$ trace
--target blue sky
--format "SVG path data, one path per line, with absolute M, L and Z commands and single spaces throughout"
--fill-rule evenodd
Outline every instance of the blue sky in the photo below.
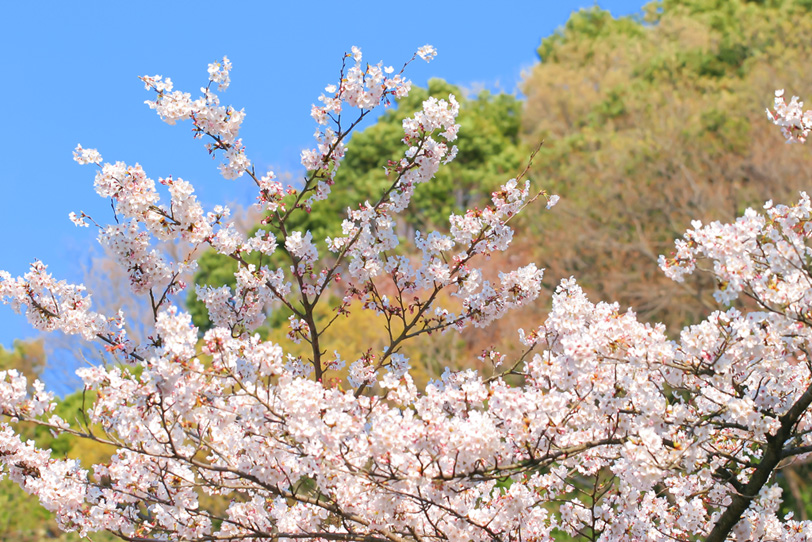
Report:
M 399 66 L 422 44 L 434 44 L 440 55 L 430 64 L 414 63 L 407 74 L 418 86 L 437 76 L 464 87 L 515 91 L 523 70 L 533 65 L 540 40 L 565 23 L 572 11 L 595 4 L 589 0 L 517 1 L 422 2 L 415 5 L 360 1 L 350 3 L 351 11 L 332 1 L 299 3 L 241 2 L 228 9 L 216 2 L 16 2 L 4 4 L 0 32 L 6 83 L 0 85 L 5 129 L 0 130 L 2 206 L 0 214 L 0 268 L 19 276 L 35 258 L 45 262 L 56 277 L 80 283 L 83 265 L 96 245 L 94 228 L 74 228 L 67 214 L 83 210 L 99 221 L 112 221 L 109 201 L 102 200 L 93 191 L 94 168 L 73 163 L 72 151 L 77 144 L 99 149 L 106 161 L 139 162 L 153 179 L 170 175 L 192 181 L 204 206 L 233 201 L 249 204 L 254 195 L 248 182 L 223 180 L 200 142 L 192 140 L 188 125 L 168 126 L 142 103 L 150 97 L 136 76 L 161 74 L 172 78 L 177 88 L 194 94 L 205 81 L 207 64 L 226 55 L 233 61 L 232 84 L 222 101 L 244 109 L 247 116 L 241 131 L 249 156 L 262 169 L 298 173 L 300 151 L 311 144 L 315 124 L 309 116 L 310 106 L 326 85 L 335 82 L 343 53 L 353 45 L 361 47 L 368 62 Z M 23 317 L 0 305 L 0 343 L 9 346 L 14 339 L 37 336 Z M 639 12 L 644 0 L 603 0 L 598 4 L 616 16 Z

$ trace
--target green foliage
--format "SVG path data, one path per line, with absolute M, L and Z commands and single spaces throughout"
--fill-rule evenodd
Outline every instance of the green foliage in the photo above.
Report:
M 336 177 L 336 183 L 329 199 L 316 205 L 301 227 L 309 229 L 317 240 L 334 235 L 338 226 L 337 217 L 345 215 L 346 209 L 366 200 L 374 201 L 392 181 L 385 174 L 383 168 L 388 160 L 399 160 L 406 149 L 402 141 L 402 121 L 420 109 L 422 102 L 431 96 L 446 100 L 453 93 L 461 105 L 458 120 L 461 126 L 458 142 L 459 153 L 455 161 L 441 169 L 434 181 L 417 187 L 413 201 L 414 209 L 404 218 L 411 229 L 421 229 L 446 223 L 450 213 L 460 211 L 478 203 L 518 168 L 526 156 L 527 150 L 518 143 L 521 123 L 521 102 L 513 96 L 502 94 L 493 95 L 486 91 L 472 98 L 465 98 L 463 90 L 440 79 L 431 79 L 427 89 L 414 88 L 409 96 L 399 101 L 396 109 L 388 111 L 374 124 L 351 137 L 346 157 Z
M 629 17 L 613 18 L 609 12 L 595 6 L 590 8 L 583 8 L 572 14 L 564 27 L 560 28 L 551 36 L 543 38 L 540 47 L 536 50 L 541 61 L 558 61 L 558 51 L 562 48 L 574 43 L 580 47 L 584 47 L 589 51 L 582 60 L 587 64 L 592 58 L 592 51 L 594 47 L 607 39 L 613 39 L 618 36 L 633 38 L 643 35 L 643 29 L 639 23 L 637 17 Z

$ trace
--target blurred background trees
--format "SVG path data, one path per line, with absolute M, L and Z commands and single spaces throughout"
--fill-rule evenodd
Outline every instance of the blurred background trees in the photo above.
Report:
M 764 123 L 764 111 L 777 87 L 800 94 L 812 88 L 812 77 L 804 65 L 812 47 L 810 1 L 668 0 L 647 5 L 644 17 L 615 19 L 597 8 L 575 13 L 563 29 L 544 40 L 538 50 L 541 60 L 524 81 L 523 139 L 545 139 L 535 176 L 562 195 L 561 207 L 534 222 L 533 236 L 544 240 L 538 258 L 553 276 L 575 275 L 594 297 L 633 307 L 644 320 L 665 322 L 675 334 L 683 325 L 698 321 L 713 305 L 711 295 L 714 285 L 701 278 L 686 284 L 672 283 L 656 267 L 658 254 L 667 254 L 692 220 L 730 221 L 750 206 L 760 207 L 766 200 L 789 201 L 808 185 L 812 163 L 807 149 L 780 146 L 781 138 Z

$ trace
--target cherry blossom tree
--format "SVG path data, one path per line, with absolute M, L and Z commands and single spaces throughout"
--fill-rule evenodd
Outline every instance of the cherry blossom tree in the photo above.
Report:
M 42 331 L 59 330 L 105 344 L 111 363 L 77 370 L 89 399 L 73 424 L 54 416 L 54 395 L 14 371 L 0 372 L 0 409 L 11 419 L 0 426 L 0 461 L 6 474 L 55 514 L 61 527 L 86 535 L 104 529 L 131 541 L 306 539 L 376 542 L 553 540 L 564 535 L 590 540 L 812 540 L 812 524 L 778 514 L 782 491 L 773 478 L 779 468 L 812 452 L 812 249 L 812 203 L 806 193 L 793 206 L 767 204 L 761 213 L 749 210 L 733 224 L 694 224 L 660 267 L 676 281 L 703 264 L 717 278 L 720 309 L 670 341 L 661 325 L 644 324 L 615 304 L 590 302 L 573 278 L 560 281 L 547 320 L 517 333 L 524 353 L 511 361 L 497 351 L 484 353 L 499 368 L 489 377 L 472 370 L 450 372 L 418 391 L 410 375 L 408 343 L 417 336 L 486 325 L 538 297 L 542 272 L 531 263 L 487 281 L 478 262 L 512 243 L 511 219 L 540 197 L 552 208 L 558 198 L 543 191 L 532 193 L 523 173 L 492 194 L 492 205 L 450 217 L 449 232 L 416 232 L 413 252 L 403 251 L 394 226 L 416 189 L 456 156 L 456 98 L 426 100 L 421 111 L 403 122 L 404 158 L 383 165 L 392 183 L 386 192 L 349 210 L 324 251 L 308 231 L 289 230 L 289 216 L 307 211 L 329 196 L 351 132 L 372 110 L 410 92 L 404 69 L 364 64 L 358 48 L 344 58 L 339 82 L 327 87 L 310 113 L 318 125 L 316 147 L 301 154 L 307 176 L 299 188 L 283 186 L 272 172 L 257 172 L 238 133 L 244 113 L 219 101 L 230 82 L 228 59 L 209 65 L 209 82 L 195 100 L 161 76 L 141 78 L 153 99 L 147 103 L 166 123 L 189 122 L 210 153 L 222 156 L 221 173 L 227 179 L 246 177 L 255 183 L 266 226 L 247 239 L 231 223 L 225 206 L 204 211 L 188 181 L 161 177 L 170 202 L 161 203 L 157 185 L 138 164 L 104 163 L 98 150 L 76 147 L 75 160 L 96 167 L 95 190 L 114 204 L 118 222 L 103 226 L 84 213 L 70 215 L 77 226 L 93 226 L 129 277 L 132 291 L 150 300 L 155 328 L 145 344 L 127 337 L 125 314 L 96 314 L 83 287 L 54 279 L 41 262 L 20 278 L 0 273 L 0 297 Z M 239 263 L 235 288 L 198 288 L 215 327 L 202 336 L 176 303 L 198 248 L 206 244 Z M 13 424 L 22 419 L 115 447 L 109 462 L 90 466 L 54 456 L 19 437 Z M 327 353 L 320 345 L 334 320 L 357 308 L 381 314 L 389 341 L 379 352 Z M 254 333 L 269 311 L 281 305 L 291 312 L 288 339 L 308 345 L 309 356 L 296 357 Z M 796 100 L 786 106 L 779 94 L 771 116 L 791 142 L 806 137 L 810 120 Z M 287 265 L 274 269 L 245 262 L 249 253 L 287 257 Z M 156 240 L 185 247 L 174 260 L 154 248 Z M 334 299 L 332 320 L 318 320 L 313 309 Z M 748 313 L 730 306 L 738 298 L 748 298 L 758 309 Z M 412 58 L 432 59 L 436 51 L 425 45 Z

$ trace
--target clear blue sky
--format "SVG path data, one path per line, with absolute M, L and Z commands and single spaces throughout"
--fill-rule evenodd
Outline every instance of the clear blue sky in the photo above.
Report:
M 247 117 L 241 132 L 250 157 L 259 167 L 298 173 L 300 150 L 311 145 L 314 126 L 308 110 L 325 85 L 335 82 L 342 54 L 355 44 L 361 47 L 368 62 L 398 66 L 423 44 L 434 44 L 440 55 L 430 64 L 414 63 L 407 74 L 418 86 L 435 76 L 465 87 L 516 90 L 522 70 L 534 65 L 540 40 L 565 23 L 572 11 L 595 4 L 591 0 L 521 1 L 421 2 L 415 5 L 362 1 L 348 3 L 352 11 L 335 2 L 239 2 L 227 10 L 223 2 L 6 2 L 0 27 L 5 82 L 0 87 L 5 127 L 0 133 L 2 205 L 0 216 L 0 268 L 19 276 L 35 258 L 45 262 L 56 277 L 81 282 L 81 262 L 86 261 L 96 235 L 93 228 L 74 228 L 67 213 L 84 210 L 100 221 L 111 221 L 110 205 L 93 192 L 94 168 L 73 163 L 72 151 L 77 144 L 99 149 L 106 161 L 140 162 L 150 177 L 178 176 L 193 182 L 205 207 L 232 200 L 249 204 L 253 196 L 248 182 L 222 180 L 200 142 L 192 140 L 188 125 L 168 126 L 142 103 L 150 97 L 136 76 L 161 74 L 172 78 L 178 88 L 195 94 L 206 79 L 206 64 L 226 55 L 233 61 L 232 84 L 222 100 L 246 111 Z M 9 346 L 15 338 L 37 336 L 23 317 L 0 305 L 0 343 Z M 637 14 L 645 0 L 603 0 L 598 3 L 616 15 Z

